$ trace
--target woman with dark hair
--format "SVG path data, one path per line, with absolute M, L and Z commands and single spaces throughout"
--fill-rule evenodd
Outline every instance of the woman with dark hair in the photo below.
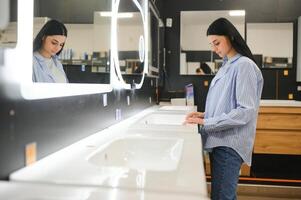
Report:
M 50 20 L 45 24 L 35 38 L 33 44 L 33 82 L 64 83 L 68 82 L 66 75 L 64 71 L 61 63 L 58 59 L 58 55 L 60 54 L 63 49 L 67 36 L 67 30 L 64 24 L 56 20 Z
M 256 125 L 259 106 L 263 85 L 263 78 L 261 72 L 255 63 L 251 52 L 248 46 L 232 23 L 224 18 L 219 18 L 210 25 L 207 31 L 207 35 L 213 51 L 219 55 L 224 61 L 222 66 L 212 81 L 207 96 L 205 112 L 195 112 L 189 113 L 186 117 L 186 123 L 197 124 L 200 126 L 200 132 L 204 145 L 204 149 L 209 152 L 211 171 L 211 198 L 214 200 L 231 200 L 236 199 L 236 190 L 238 182 L 240 168 L 243 162 L 251 166 L 251 159 L 256 129 Z

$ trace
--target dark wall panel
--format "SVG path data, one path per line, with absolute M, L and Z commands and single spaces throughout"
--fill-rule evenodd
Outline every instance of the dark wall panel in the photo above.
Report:
M 278 83 L 279 81 L 278 88 L 278 99 L 280 99 L 287 100 L 289 95 L 289 94 L 293 94 L 293 97 L 296 92 L 296 73 L 291 69 L 289 70 L 279 70 L 278 77 Z M 287 76 L 286 74 L 287 72 Z
M 63 0 L 65 1 L 57 0 L 50 0 L 52 1 L 44 0 L 36 0 L 35 5 L 35 17 L 48 17 L 59 20 L 65 23 L 93 23 L 94 16 L 93 15 L 94 11 L 107 11 L 111 10 L 111 0 L 89 0 L 85 1 L 75 0 Z
M 262 98 L 265 99 L 276 99 L 278 91 L 277 92 L 277 88 L 276 88 L 278 83 L 277 78 L 278 73 L 277 70 L 266 69 L 262 69 L 262 74 L 264 78 L 264 84 L 262 94 Z
M 177 11 L 184 10 L 229 10 L 242 9 L 246 10 L 246 22 L 289 22 L 294 20 L 300 15 L 301 11 L 301 2 L 297 0 L 251 0 L 253 1 L 245 0 L 212 0 L 208 1 L 204 0 L 184 0 L 186 1 L 178 0 L 165 0 L 163 3 L 163 13 L 164 17 L 173 17 Z

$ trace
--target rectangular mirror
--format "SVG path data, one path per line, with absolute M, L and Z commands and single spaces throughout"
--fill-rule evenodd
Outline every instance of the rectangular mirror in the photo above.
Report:
M 41 1 L 34 6 L 34 10 L 38 10 L 33 24 L 34 28 L 33 38 L 35 38 L 41 29 L 48 21 L 53 19 L 63 23 L 67 29 L 68 33 L 62 51 L 58 56 L 59 60 L 63 65 L 63 69 L 67 77 L 69 83 L 90 83 L 109 84 L 110 80 L 109 71 L 110 71 L 109 62 L 110 40 L 110 25 L 111 21 L 110 17 L 102 17 L 98 14 L 111 12 L 111 2 L 106 0 L 93 1 L 91 0 L 86 1 L 86 4 L 92 8 L 82 9 L 87 6 L 83 6 L 78 2 L 68 1 L 64 2 L 55 0 L 53 1 Z M 55 28 L 59 29 L 59 24 L 57 25 L 53 25 L 46 34 L 53 32 Z M 36 50 L 34 45 L 34 53 L 37 54 L 44 49 L 45 45 L 41 45 L 40 50 Z M 39 82 L 48 82 L 53 80 L 39 79 L 41 80 L 33 80 Z M 42 60 L 36 68 L 48 68 L 42 64 L 41 65 Z M 81 17 L 77 17 L 76 10 L 80 13 Z M 71 12 L 64 12 L 67 8 Z M 48 76 L 54 75 L 49 72 Z M 34 75 L 37 73 L 34 68 Z M 43 59 L 46 57 L 42 56 Z
M 221 10 L 223 11 L 181 11 L 181 20 L 180 27 L 181 25 L 180 40 L 180 75 L 214 75 L 218 70 L 222 63 L 222 59 L 212 52 L 206 35 L 207 29 L 212 22 L 217 19 L 221 17 L 226 18 L 233 23 L 243 37 L 245 36 L 245 11 L 241 10 L 236 10 L 228 11 Z
M 255 58 L 259 67 L 266 68 L 292 68 L 293 48 L 293 23 L 247 23 L 247 42 L 249 46 L 252 50 L 252 53 L 255 54 Z
M 49 83 L 33 82 L 33 39 L 42 26 L 50 19 L 56 19 L 63 22 L 69 18 L 73 20 L 75 13 L 71 12 L 65 12 L 66 9 L 72 10 L 74 6 L 80 9 L 81 5 L 73 5 L 72 9 L 70 6 L 75 2 L 69 3 L 62 1 L 41 1 L 35 5 L 33 0 L 24 1 L 18 0 L 16 8 L 17 18 L 16 22 L 12 22 L 8 25 L 9 29 L 8 36 L 2 37 L 7 40 L 3 43 L 11 45 L 10 49 L 5 46 L 3 60 L 3 67 L 1 70 L 1 81 L 4 82 L 2 91 L 8 96 L 15 98 L 36 99 L 86 94 L 110 92 L 112 89 L 110 82 L 109 62 L 104 62 L 104 59 L 109 61 L 109 45 L 102 46 L 94 41 L 104 33 L 109 37 L 111 28 L 103 29 L 100 33 L 93 22 L 94 16 L 94 10 L 88 14 L 84 13 L 93 19 L 91 23 L 64 23 L 68 30 L 68 35 L 65 43 L 64 50 L 59 56 L 59 60 L 63 65 L 69 83 Z M 111 6 L 111 1 L 103 0 L 99 0 L 96 7 L 101 8 L 105 11 L 110 12 Z M 33 11 L 39 10 L 40 15 L 33 19 Z M 96 1 L 90 2 L 93 5 Z M 96 70 L 92 69 L 96 66 Z

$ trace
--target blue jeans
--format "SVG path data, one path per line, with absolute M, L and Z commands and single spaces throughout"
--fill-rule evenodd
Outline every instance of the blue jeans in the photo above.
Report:
M 236 151 L 231 148 L 222 146 L 220 147 L 216 147 L 211 150 L 213 151 L 209 153 L 210 158 L 211 174 L 211 200 L 236 200 L 236 192 L 239 176 L 240 168 L 242 164 L 243 160 Z

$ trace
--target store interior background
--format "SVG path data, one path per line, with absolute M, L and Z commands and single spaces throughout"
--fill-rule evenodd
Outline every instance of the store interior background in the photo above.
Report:
M 290 22 L 294 23 L 293 46 L 293 66 L 288 76 L 282 76 L 282 69 L 262 70 L 265 82 L 262 99 L 288 99 L 288 93 L 293 93 L 293 100 L 301 100 L 301 91 L 297 91 L 297 86 L 301 84 L 296 81 L 297 43 L 297 19 L 301 14 L 301 2 L 294 0 L 212 0 L 208 1 L 202 0 L 154 0 L 153 3 L 156 7 L 161 19 L 165 23 L 167 18 L 172 18 L 172 27 L 163 27 L 160 31 L 160 56 L 163 56 L 163 49 L 165 49 L 165 63 L 160 59 L 160 68 L 158 77 L 147 77 L 141 90 L 114 90 L 108 94 L 108 106 L 103 106 L 103 94 L 95 94 L 35 100 L 13 100 L 0 96 L 0 103 L 0 155 L 2 159 L 0 163 L 0 179 L 6 180 L 11 172 L 24 167 L 25 160 L 24 148 L 28 143 L 36 142 L 38 147 L 38 160 L 60 149 L 120 121 L 115 119 L 116 109 L 120 109 L 122 113 L 122 119 L 132 116 L 140 111 L 161 101 L 167 101 L 171 98 L 179 98 L 184 97 L 184 86 L 192 82 L 195 90 L 195 102 L 199 110 L 203 112 L 208 86 L 203 85 L 206 80 L 209 84 L 214 76 L 206 76 L 180 75 L 179 68 L 180 36 L 180 11 L 197 10 L 246 10 L 245 23 L 275 23 Z M 301 163 L 301 156 L 273 155 L 254 155 L 252 173 L 258 177 L 264 177 L 294 179 L 301 179 L 300 169 Z M 66 7 L 69 11 L 54 13 L 65 23 L 76 23 L 80 24 L 91 23 L 93 19 L 87 14 L 97 10 L 98 0 L 90 0 L 85 2 L 68 0 L 63 1 L 55 0 L 50 1 L 42 0 L 35 0 L 35 16 L 44 16 L 47 12 L 47 7 Z M 131 96 L 131 104 L 127 106 L 127 96 Z M 272 48 L 274 44 L 266 44 Z M 17 1 L 10 1 L 14 5 Z M 14 17 L 16 13 L 12 12 Z

